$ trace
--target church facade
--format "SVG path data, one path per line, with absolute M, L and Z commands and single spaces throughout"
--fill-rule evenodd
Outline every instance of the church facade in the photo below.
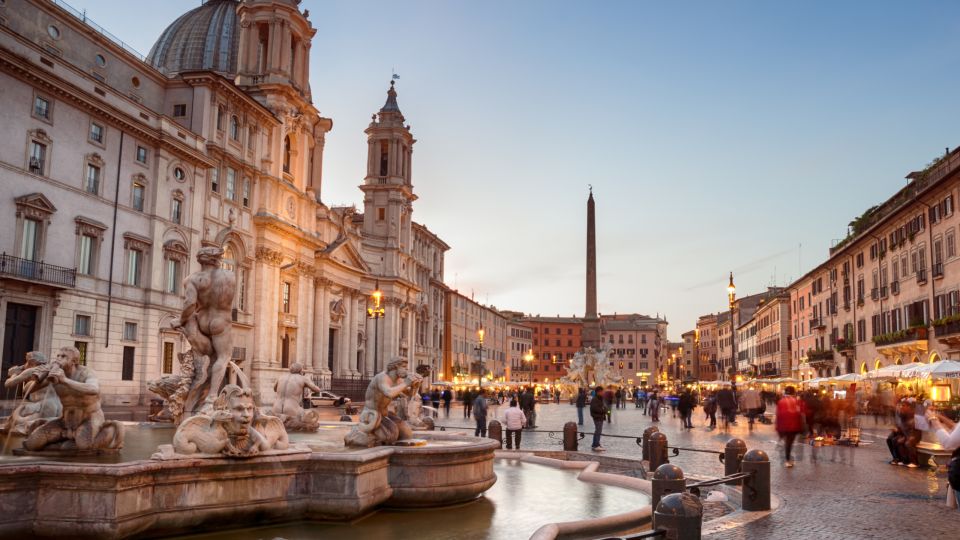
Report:
M 144 58 L 66 6 L 42 0 L 0 3 L 0 111 L 6 143 L 0 146 L 0 216 L 10 234 L 0 235 L 0 330 L 3 334 L 2 378 L 30 349 L 51 353 L 61 346 L 77 346 L 100 377 L 108 405 L 141 404 L 148 400 L 147 381 L 179 370 L 177 356 L 188 344 L 169 325 L 179 315 L 183 278 L 200 267 L 192 257 L 204 245 L 223 245 L 224 265 L 236 271 L 238 287 L 233 310 L 234 356 L 266 403 L 272 401 L 272 382 L 294 362 L 300 362 L 325 385 L 368 378 L 396 354 L 437 373 L 442 367 L 445 292 L 443 266 L 448 245 L 425 226 L 413 221 L 413 136 L 401 112 L 393 85 L 365 132 L 369 141 L 362 208 L 327 206 L 322 199 L 324 143 L 334 124 L 311 101 L 309 52 L 316 30 L 296 0 L 210 0 L 180 17 L 165 30 Z M 367 317 L 372 291 L 382 290 L 383 318 Z

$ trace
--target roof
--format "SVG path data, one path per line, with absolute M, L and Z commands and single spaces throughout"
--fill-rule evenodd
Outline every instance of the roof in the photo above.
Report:
M 238 0 L 210 0 L 202 5 L 185 13 L 167 27 L 153 46 L 145 61 L 158 69 L 170 74 L 192 71 L 210 70 L 232 77 L 236 75 L 240 28 L 237 13 Z

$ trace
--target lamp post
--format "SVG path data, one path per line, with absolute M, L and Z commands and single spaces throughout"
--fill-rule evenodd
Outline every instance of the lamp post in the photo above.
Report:
M 378 337 L 379 321 L 385 314 L 385 309 L 381 306 L 381 302 L 383 294 L 379 287 L 379 283 L 377 279 L 375 289 L 371 295 L 373 302 L 373 306 L 367 308 L 367 317 L 375 320 L 374 360 L 374 374 L 378 373 L 378 359 L 379 341 Z
M 531 347 L 523 357 L 523 359 L 526 363 L 525 371 L 526 373 L 526 378 L 528 383 L 532 381 L 531 370 L 531 364 L 534 358 L 533 352 Z
M 736 339 L 736 326 L 734 318 L 735 304 L 736 298 L 735 294 L 736 290 L 733 280 L 732 272 L 730 272 L 729 283 L 727 289 L 730 314 L 731 341 L 732 361 L 731 369 L 734 369 L 737 364 Z
M 477 333 L 478 337 L 478 345 L 473 349 L 477 352 L 478 372 L 478 387 L 482 390 L 483 362 L 482 358 L 483 350 L 484 335 L 485 331 L 481 325 Z

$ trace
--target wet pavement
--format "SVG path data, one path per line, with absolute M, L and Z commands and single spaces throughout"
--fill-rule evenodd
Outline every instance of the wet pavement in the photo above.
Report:
M 720 451 L 731 437 L 742 438 L 750 449 L 759 448 L 771 455 L 773 492 L 782 500 L 780 509 L 766 517 L 737 528 L 710 535 L 713 540 L 779 538 L 802 539 L 960 539 L 960 512 L 945 507 L 947 481 L 945 473 L 940 471 L 891 466 L 884 439 L 888 431 L 883 425 L 875 426 L 873 418 L 865 419 L 861 447 L 833 446 L 815 448 L 797 443 L 794 448 L 795 468 L 782 467 L 782 454 L 773 425 L 758 424 L 751 432 L 745 418 L 727 432 L 709 429 L 699 408 L 693 415 L 694 429 L 685 430 L 669 410 L 662 413 L 658 428 L 668 436 L 668 445 Z M 640 459 L 640 449 L 635 440 L 652 422 L 629 403 L 627 408 L 613 411 L 613 422 L 604 426 L 604 435 L 619 435 L 625 438 L 605 437 L 601 440 L 607 455 Z M 669 458 L 689 475 L 716 477 L 723 476 L 723 466 L 715 454 L 680 450 L 680 454 Z M 537 430 L 562 430 L 564 423 L 577 420 L 576 407 L 565 404 L 538 404 Z M 522 443 L 523 449 L 561 450 L 560 434 L 524 431 Z M 463 418 L 461 407 L 454 407 L 448 419 L 441 413 L 438 425 L 472 427 L 474 421 Z M 580 451 L 589 450 L 594 425 L 585 410 L 586 424 L 580 429 L 587 433 L 580 443 Z M 501 419 L 503 407 L 492 407 L 489 419 Z

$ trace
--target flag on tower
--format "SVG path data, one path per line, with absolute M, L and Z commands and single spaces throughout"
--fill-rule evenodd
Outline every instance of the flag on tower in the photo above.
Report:
M 399 80 L 400 78 L 400 76 L 398 74 L 394 73 L 392 75 L 392 79 L 395 80 Z

